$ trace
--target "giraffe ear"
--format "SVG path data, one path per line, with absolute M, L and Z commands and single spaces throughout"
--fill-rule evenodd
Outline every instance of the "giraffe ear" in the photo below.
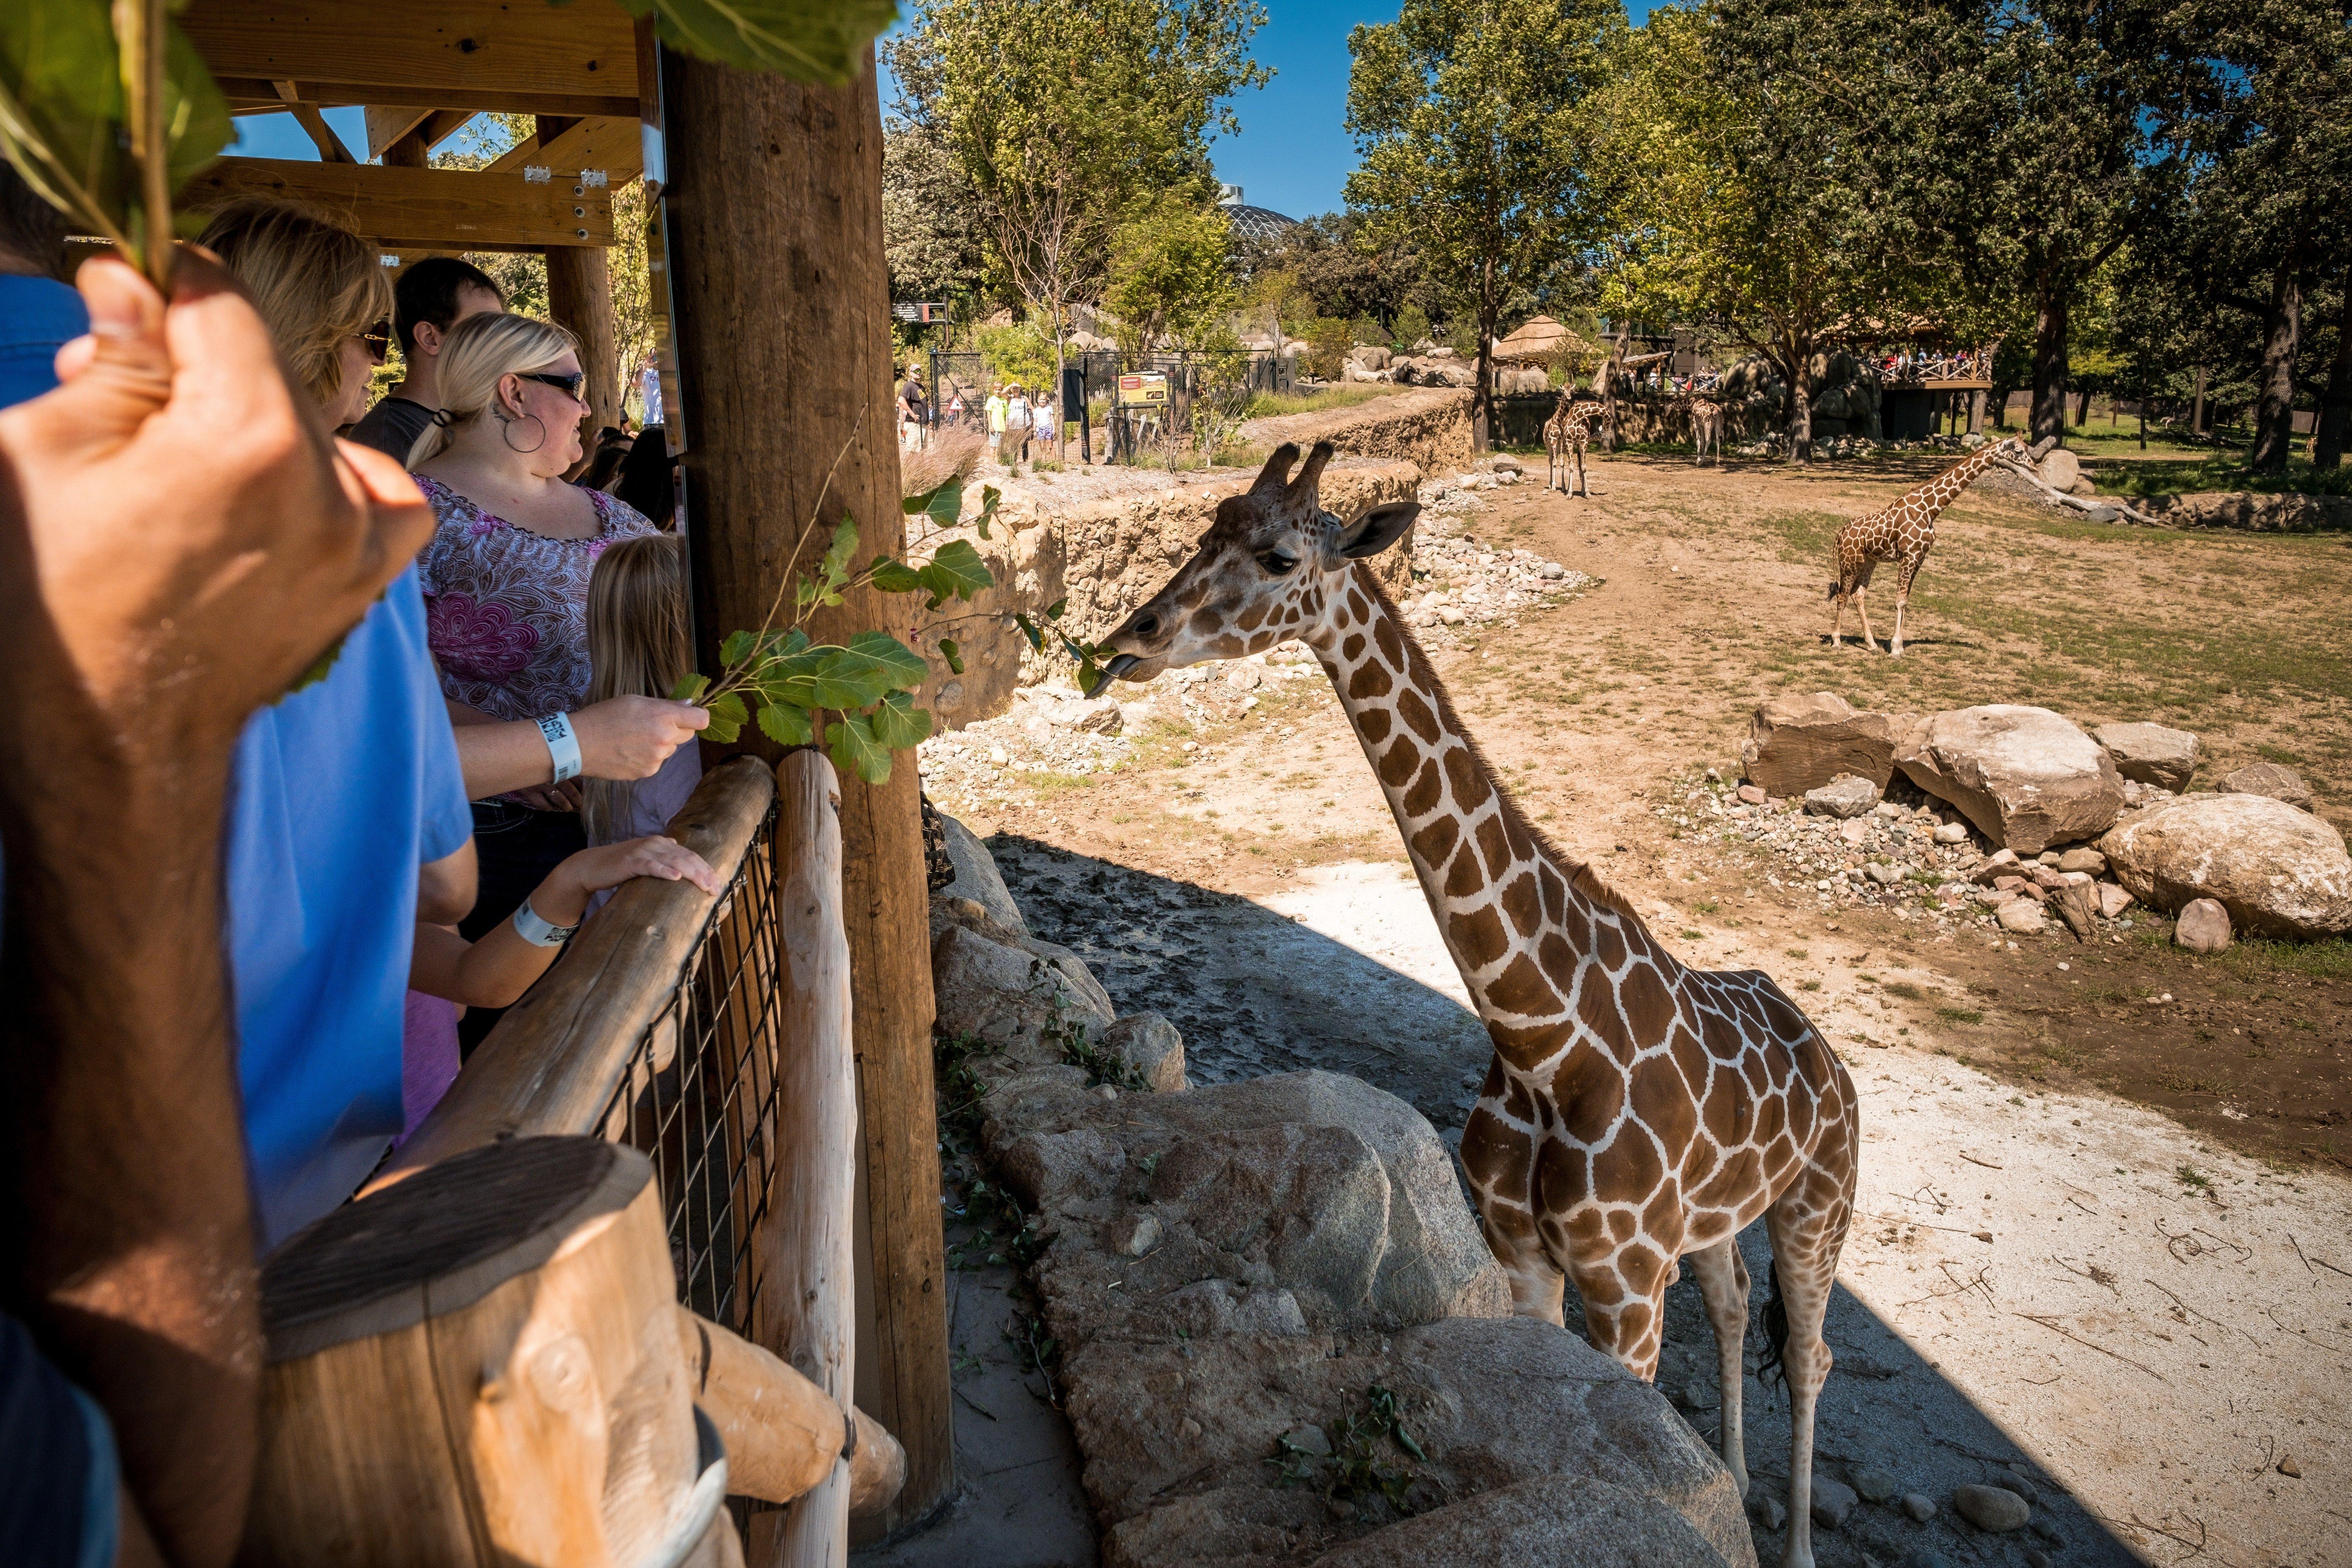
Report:
M 1410 527 L 1422 509 L 1417 501 L 1387 503 L 1369 509 L 1343 527 L 1334 542 L 1335 554 L 1346 559 L 1359 559 L 1373 556 L 1395 543 Z

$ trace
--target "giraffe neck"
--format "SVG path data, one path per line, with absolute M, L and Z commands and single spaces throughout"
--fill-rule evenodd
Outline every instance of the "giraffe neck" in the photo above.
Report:
M 1906 496 L 1904 504 L 1924 509 L 1926 521 L 1932 521 L 2001 453 L 2004 443 L 1989 444 Z
M 1502 1040 L 1509 1032 L 1543 1033 L 1564 1019 L 1566 977 L 1600 940 L 1622 952 L 1620 941 L 1602 934 L 1640 930 L 1639 919 L 1588 869 L 1543 842 L 1503 789 L 1459 721 L 1431 662 L 1360 563 L 1339 592 L 1321 629 L 1310 639 L 1379 780 L 1437 924 L 1479 1014 Z M 1659 952 L 1662 971 L 1679 972 L 1671 958 Z

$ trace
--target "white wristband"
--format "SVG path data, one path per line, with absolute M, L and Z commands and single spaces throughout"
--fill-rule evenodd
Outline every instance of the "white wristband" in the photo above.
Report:
M 529 943 L 542 948 L 561 947 L 573 933 L 577 927 L 557 927 L 538 915 L 527 898 L 516 910 L 512 918 L 517 933 Z
M 560 784 L 580 775 L 583 764 L 581 749 L 568 714 L 559 713 L 535 721 L 549 747 L 553 765 L 553 782 Z

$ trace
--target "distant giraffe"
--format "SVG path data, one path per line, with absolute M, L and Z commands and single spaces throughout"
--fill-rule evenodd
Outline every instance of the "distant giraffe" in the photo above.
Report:
M 1500 784 L 1447 698 L 1436 671 L 1369 568 L 1369 559 L 1397 544 L 1420 510 L 1410 501 L 1378 505 L 1345 522 L 1319 506 L 1319 477 L 1334 448 L 1319 442 L 1302 462 L 1296 445 L 1278 447 L 1247 492 L 1222 500 L 1194 557 L 1102 642 L 1105 679 L 1150 680 L 1164 669 L 1248 656 L 1296 637 L 1315 651 L 1372 766 L 1438 927 L 1495 1047 L 1482 1094 L 1462 1133 L 1461 1157 L 1487 1241 L 1508 1277 L 1517 1312 L 1561 1325 L 1572 1280 L 1591 1342 L 1646 1382 L 1658 1369 L 1667 1289 L 1689 1260 L 1717 1342 L 1724 1464 L 1744 1497 L 1743 1359 L 1749 1284 L 1737 1234 L 1764 1218 L 1775 1262 L 1765 1322 L 1790 1389 L 1790 1521 L 1782 1568 L 1809 1568 L 1814 1407 L 1832 1361 L 1821 1332 L 1853 1203 L 1860 1138 L 1855 1086 L 1823 1035 L 1764 973 L 1686 968 L 1591 868 L 1545 839 Z
M 1575 494 L 1567 482 L 1570 458 L 1573 456 L 1576 481 L 1588 500 L 1591 494 L 1584 459 L 1595 429 L 1603 419 L 1603 405 L 1576 399 L 1572 392 L 1564 391 L 1542 434 L 1548 456 L 1547 489 L 1558 487 L 1565 494 Z
M 1708 454 L 1712 451 L 1719 466 L 1721 440 L 1724 428 L 1724 410 L 1720 405 L 1705 397 L 1696 397 L 1690 403 L 1690 412 L 1695 465 L 1704 462 Z
M 1935 524 L 1941 512 L 1997 459 L 2036 460 L 2051 443 L 2044 441 L 2029 453 L 2020 438 L 2012 437 L 1988 445 L 1927 482 L 1911 489 L 1888 507 L 1847 523 L 1836 534 L 1836 577 L 1827 587 L 1834 607 L 1830 646 L 1841 647 L 1843 616 L 1850 600 L 1859 614 L 1865 645 L 1874 652 L 1879 650 L 1866 616 L 1865 591 L 1877 563 L 1898 563 L 1897 607 L 1889 656 L 1899 657 L 1902 651 L 1902 624 L 1910 589 L 1935 542 Z

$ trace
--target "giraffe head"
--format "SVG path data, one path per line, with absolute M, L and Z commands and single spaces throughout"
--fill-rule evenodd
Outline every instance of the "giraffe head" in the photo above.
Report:
M 1165 669 L 1246 656 L 1294 638 L 1314 644 L 1326 625 L 1353 562 L 1389 549 L 1404 532 L 1421 510 L 1415 501 L 1380 504 L 1344 522 L 1319 506 L 1319 474 L 1334 452 L 1328 442 L 1318 443 L 1301 464 L 1296 444 L 1277 447 L 1248 490 L 1222 501 L 1195 553 L 1150 600 L 1129 616 L 1101 645 L 1108 679 L 1145 681 Z

